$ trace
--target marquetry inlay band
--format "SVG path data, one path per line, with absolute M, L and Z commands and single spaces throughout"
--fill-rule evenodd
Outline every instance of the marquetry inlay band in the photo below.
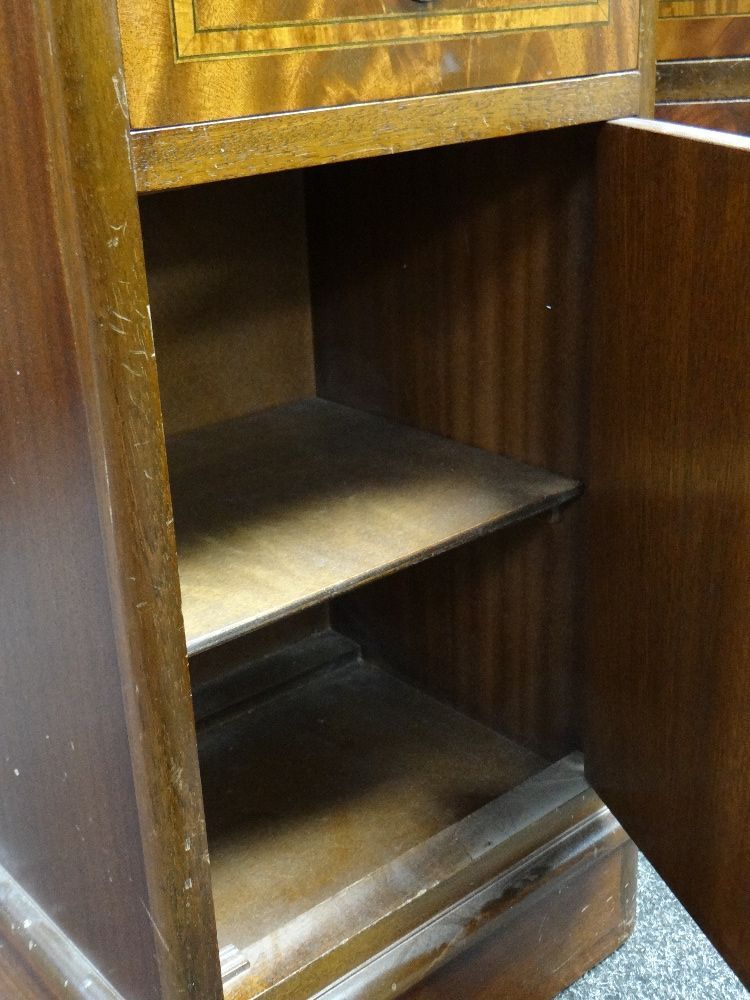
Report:
M 659 18 L 700 18 L 735 17 L 750 14 L 750 0 L 662 0 L 659 4 Z
M 226 58 L 305 50 L 395 44 L 476 34 L 490 34 L 536 29 L 552 29 L 608 22 L 610 0 L 512 0 L 501 5 L 495 0 L 467 0 L 452 8 L 439 0 L 419 6 L 411 0 L 396 0 L 389 11 L 382 0 L 370 0 L 371 12 L 364 5 L 352 6 L 350 0 L 343 0 L 333 9 L 334 0 L 321 0 L 301 9 L 310 15 L 300 17 L 298 6 L 293 18 L 285 0 L 264 0 L 252 5 L 245 0 L 171 0 L 177 61 Z

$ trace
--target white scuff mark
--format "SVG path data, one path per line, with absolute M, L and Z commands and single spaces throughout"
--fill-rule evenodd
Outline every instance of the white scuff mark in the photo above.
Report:
M 14 768 L 14 772 L 13 772 L 16 777 L 20 777 L 20 772 L 18 768 Z
M 191 877 L 190 879 L 189 877 L 184 883 L 184 887 L 185 891 L 191 890 L 193 885 Z
M 32 941 L 29 941 L 28 944 L 28 950 L 31 951 L 34 949 L 35 945 L 36 944 Z
M 122 367 L 135 377 L 143 377 L 143 373 L 132 368 L 123 361 Z
M 28 918 L 26 918 L 23 923 L 23 927 L 24 929 L 28 929 L 30 928 L 32 924 L 32 920 Z
M 69 742 L 72 750 L 75 751 L 75 744 L 73 740 L 70 740 Z
M 111 525 L 114 526 L 114 520 L 113 509 L 111 499 L 111 492 L 109 472 L 106 452 L 102 452 L 103 469 L 106 487 L 106 495 L 108 512 Z
M 19 376 L 21 375 L 20 369 L 19 371 L 17 368 L 16 373 L 16 375 Z
M 120 71 L 112 76 L 112 80 L 118 105 L 124 118 L 128 119 L 124 84 L 120 74 Z
M 142 349 L 131 349 L 129 353 L 135 355 L 139 356 L 148 357 L 148 355 L 146 351 Z
M 106 246 L 113 249 L 119 246 L 119 237 L 111 237 L 107 242 Z
M 111 330 L 121 336 L 127 336 L 126 332 L 122 329 L 114 324 L 110 322 L 109 326 Z
M 147 600 L 136 604 L 136 608 L 139 609 L 146 607 L 148 604 Z
M 144 899 L 140 899 L 141 904 L 152 926 L 164 948 L 167 952 L 171 952 L 169 946 L 161 931 L 154 920 L 150 911 L 143 900 Z
M 184 848 L 185 846 L 185 852 L 190 852 L 191 850 L 191 838 L 189 837 L 188 836 L 185 840 Z
M 146 470 L 144 470 L 144 474 L 147 479 L 151 481 L 153 481 L 154 477 Z
M 119 232 L 124 234 L 128 224 L 127 220 L 120 224 L 121 225 L 116 225 L 111 223 L 109 224 L 111 229 L 115 232 Z
M 552 306 L 551 304 L 546 304 L 545 308 L 550 311 L 551 311 L 553 307 Z
M 13 486 L 17 485 L 16 482 L 16 481 L 13 476 L 9 474 L 9 478 Z

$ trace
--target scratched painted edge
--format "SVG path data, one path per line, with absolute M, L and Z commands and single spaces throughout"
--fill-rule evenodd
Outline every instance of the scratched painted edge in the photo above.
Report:
M 207 182 L 445 145 L 604 120 L 638 112 L 641 72 L 634 69 L 614 73 L 469 90 L 451 93 L 165 127 L 130 130 L 136 185 L 141 194 Z
M 0 865 L 0 936 L 14 947 L 21 959 L 54 994 L 97 1000 L 123 1000 L 122 996 L 24 889 Z

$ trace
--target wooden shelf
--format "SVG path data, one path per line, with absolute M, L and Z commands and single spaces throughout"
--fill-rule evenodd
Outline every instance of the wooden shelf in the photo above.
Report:
M 507 524 L 556 507 L 576 496 L 580 487 L 572 480 L 323 400 L 311 398 L 206 429 L 177 436 L 168 442 L 184 618 L 189 652 L 197 652 Z
M 436 962 L 459 949 L 527 891 L 565 868 L 563 843 L 590 839 L 587 824 L 604 812 L 583 778 L 581 759 L 575 756 L 553 764 L 410 686 L 380 667 L 363 660 L 355 643 L 330 630 L 303 640 L 197 692 L 196 703 L 209 714 L 198 719 L 198 742 L 208 832 L 214 902 L 226 995 L 231 1000 L 317 995 L 338 980 L 335 997 L 364 995 L 349 977 L 365 976 L 370 996 L 390 995 L 392 979 L 421 978 Z M 372 977 L 385 976 L 385 987 L 373 988 Z
M 332 632 L 303 641 L 250 666 L 243 677 L 214 686 L 246 699 L 199 723 L 199 745 L 219 942 L 224 957 L 247 951 L 257 983 L 267 989 L 329 951 L 346 914 L 368 925 L 396 906 L 388 891 L 387 866 L 406 856 L 414 879 L 429 856 L 434 879 L 467 864 L 467 854 L 440 835 L 546 767 L 548 762 L 361 659 L 356 645 Z M 407 879 L 390 881 L 391 892 L 405 891 Z M 276 685 L 268 692 L 257 691 L 276 674 Z M 496 820 L 491 839 L 504 829 Z

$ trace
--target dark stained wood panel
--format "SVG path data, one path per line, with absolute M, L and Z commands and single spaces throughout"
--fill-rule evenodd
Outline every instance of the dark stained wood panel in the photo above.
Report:
M 0 9 L 0 109 L 6 146 L 0 162 L 0 296 L 2 473 L 0 477 L 0 690 L 0 863 L 124 996 L 182 999 L 194 991 L 214 1000 L 219 989 L 197 765 L 178 601 L 178 583 L 165 482 L 165 461 L 134 186 L 127 145 L 113 4 L 70 1 L 30 5 L 12 0 Z
M 0 162 L 3 232 L 0 248 L 1 339 L 4 362 L 0 369 L 0 432 L 3 442 L 0 500 L 3 529 L 0 535 L 0 616 L 2 715 L 0 730 L 0 862 L 45 908 L 55 912 L 61 927 L 104 967 L 122 991 L 159 997 L 155 941 L 140 899 L 148 898 L 117 656 L 81 377 L 76 360 L 76 313 L 66 273 L 76 249 L 59 186 L 69 180 L 64 146 L 48 130 L 45 113 L 61 113 L 50 95 L 54 74 L 35 47 L 36 33 L 47 41 L 47 27 L 35 8 L 14 0 L 0 8 L 0 111 L 8 154 Z M 140 958 L 136 965 L 127 960 L 122 945 Z M 105 922 L 96 913 L 100 906 L 110 915 Z
M 750 728 L 750 226 L 750 140 L 671 125 L 633 121 L 604 126 L 600 150 L 598 309 L 592 373 L 591 470 L 586 502 L 592 527 L 589 544 L 587 773 L 597 790 L 741 977 L 750 985 Z
M 300 172 L 287 172 L 279 175 L 220 185 L 207 185 L 141 199 L 140 208 L 162 409 L 166 434 L 179 433 L 315 394 L 302 181 Z
M 340 405 L 314 399 L 291 404 L 172 439 L 168 447 L 177 536 L 183 608 L 189 651 L 195 652 L 507 524 L 559 506 L 577 495 L 578 485 L 570 479 L 474 449 Z
M 579 477 L 584 474 L 592 270 L 594 129 L 580 128 L 492 141 L 310 171 L 308 178 L 312 295 L 319 394 L 349 405 L 363 407 L 449 438 Z M 580 525 L 574 505 L 556 525 L 543 520 L 445 557 L 424 572 L 416 570 L 350 596 L 346 603 L 396 663 L 489 724 L 554 756 L 576 746 L 580 654 L 578 650 Z
M 12 948 L 0 939 L 0 996 L 6 997 L 10 1000 L 54 1000 L 53 995 L 38 981 Z

